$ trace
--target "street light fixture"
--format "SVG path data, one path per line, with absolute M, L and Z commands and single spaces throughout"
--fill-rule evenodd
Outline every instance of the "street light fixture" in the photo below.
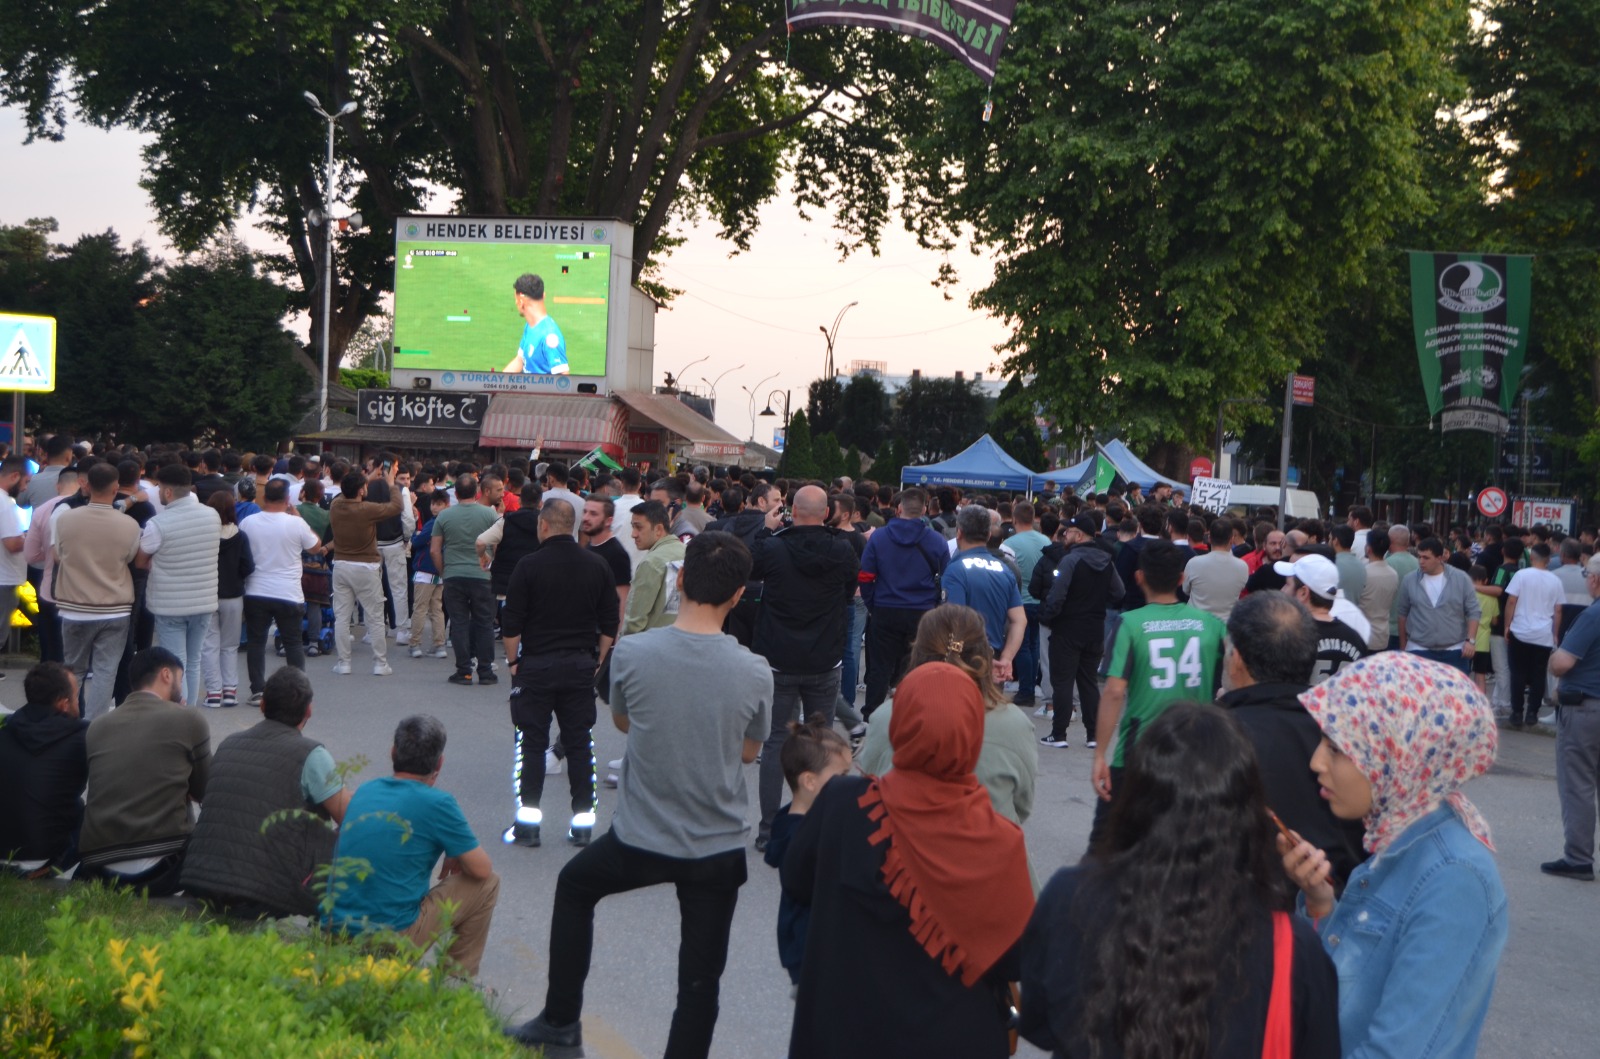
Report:
M 681 389 L 681 384 L 682 375 L 692 366 L 710 358 L 708 354 L 686 364 L 677 374 L 666 373 L 665 378 L 666 387 L 675 393 Z
M 819 329 L 825 337 L 827 347 L 824 378 L 831 379 L 835 376 L 834 359 L 834 342 L 842 319 L 849 309 L 858 305 L 858 301 L 853 301 L 842 308 L 836 316 L 831 328 L 819 325 Z
M 775 389 L 768 394 L 766 400 L 766 406 L 760 415 L 764 417 L 771 417 L 777 414 L 772 407 L 774 397 L 781 394 L 783 398 L 783 426 L 785 442 L 785 449 L 787 449 L 787 430 L 791 422 L 791 414 L 790 403 L 791 391 L 787 389 L 777 390 Z
M 702 381 L 708 384 L 710 392 L 710 398 L 714 411 L 716 398 L 716 386 L 725 375 L 737 370 L 740 370 L 745 366 L 741 364 L 725 371 L 721 373 L 713 380 L 709 380 L 702 376 Z
M 778 373 L 774 373 L 759 381 L 754 387 L 741 386 L 742 390 L 748 395 L 748 408 L 750 420 L 750 439 L 752 442 L 756 439 L 754 434 L 756 413 L 755 408 L 756 392 L 766 383 L 777 377 Z
M 320 223 L 324 230 L 324 251 L 321 281 L 322 291 L 321 334 L 321 382 L 319 398 L 319 431 L 326 431 L 328 426 L 330 355 L 330 326 L 333 261 L 333 239 L 334 221 L 331 214 L 335 192 L 334 181 L 334 146 L 336 126 L 339 119 L 352 114 L 358 109 L 358 102 L 348 101 L 334 114 L 326 113 L 317 96 L 308 91 L 302 94 L 317 114 L 326 121 L 328 125 L 323 210 L 312 212 L 310 219 L 313 225 Z M 359 217 L 351 219 L 359 225 Z

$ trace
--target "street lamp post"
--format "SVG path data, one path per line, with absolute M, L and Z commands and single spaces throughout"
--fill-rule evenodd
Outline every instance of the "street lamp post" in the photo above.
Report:
M 665 380 L 667 388 L 673 392 L 680 390 L 682 375 L 691 367 L 709 358 L 708 354 L 697 359 L 684 366 L 677 374 L 666 373 Z
M 742 369 L 745 366 L 741 364 L 725 371 L 721 373 L 713 380 L 709 380 L 702 376 L 702 381 L 707 383 L 710 393 L 710 398 L 714 414 L 715 411 L 716 395 L 716 386 L 725 375 L 733 371 Z
M 790 407 L 791 391 L 787 389 L 779 390 L 775 389 L 768 394 L 766 400 L 766 406 L 760 415 L 764 417 L 771 417 L 777 414 L 772 407 L 773 398 L 781 394 L 783 398 L 783 424 L 785 447 L 787 453 L 787 430 L 791 422 L 791 412 Z
M 750 422 L 750 441 L 755 442 L 754 432 L 756 413 L 755 408 L 756 392 L 766 383 L 777 377 L 778 373 L 774 373 L 759 381 L 754 387 L 740 386 L 748 396 L 748 407 Z
M 347 102 L 334 114 L 327 113 L 313 93 L 308 91 L 303 94 L 316 113 L 326 121 L 328 127 L 325 172 L 325 190 L 321 219 L 324 230 L 324 251 L 321 281 L 322 291 L 321 336 L 321 382 L 319 400 L 319 431 L 327 431 L 328 423 L 330 356 L 330 325 L 333 261 L 333 229 L 332 206 L 335 193 L 334 180 L 334 146 L 336 126 L 339 119 L 355 112 L 359 105 L 354 101 Z
M 843 317 L 850 309 L 860 303 L 853 300 L 840 310 L 830 328 L 819 325 L 819 329 L 823 334 L 827 343 L 825 368 L 823 377 L 830 380 L 835 376 L 834 359 L 834 344 L 839 327 Z

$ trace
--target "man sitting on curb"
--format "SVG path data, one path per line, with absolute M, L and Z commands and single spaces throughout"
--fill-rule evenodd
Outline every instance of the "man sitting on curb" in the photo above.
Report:
M 169 896 L 178 890 L 185 846 L 194 825 L 190 805 L 204 798 L 210 769 L 209 726 L 199 711 L 184 708 L 184 664 L 172 651 L 155 645 L 133 656 L 128 675 L 134 690 L 118 708 L 92 721 L 87 733 L 88 794 L 80 843 L 83 863 L 75 876 L 80 879 L 98 878 L 147 891 L 152 896 Z
M 328 750 L 302 734 L 312 714 L 313 688 L 303 671 L 286 665 L 265 682 L 260 708 L 264 719 L 252 728 L 229 736 L 217 748 L 204 811 L 192 834 L 181 875 L 183 889 L 247 917 L 315 914 L 323 882 L 316 870 L 331 860 L 336 840 L 335 825 L 341 823 L 350 798 Z M 287 814 L 264 828 L 263 823 L 274 814 Z
M 477 976 L 501 883 L 452 794 L 434 788 L 443 762 L 446 733 L 442 723 L 428 715 L 415 715 L 402 720 L 396 728 L 391 752 L 394 776 L 365 782 L 348 802 L 337 847 L 331 883 L 338 891 L 329 920 L 332 927 L 354 932 L 375 928 L 393 929 L 424 949 L 437 944 L 446 929 L 454 933 L 446 955 L 465 977 Z M 436 885 L 429 889 L 429 875 L 442 852 L 445 858 Z M 356 879 L 351 861 L 366 861 L 366 877 Z M 447 924 L 444 903 L 453 903 L 454 913 Z
M 87 780 L 86 733 L 88 722 L 79 719 L 79 691 L 75 675 L 61 663 L 41 662 L 30 669 L 23 683 L 28 703 L 0 721 L 0 804 L 7 808 L 0 816 L 0 861 L 9 862 L 13 869 L 30 875 L 68 869 L 77 862 L 77 840 L 83 812 L 81 797 Z

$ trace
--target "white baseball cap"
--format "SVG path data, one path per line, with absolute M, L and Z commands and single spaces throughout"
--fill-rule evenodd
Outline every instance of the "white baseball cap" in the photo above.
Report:
M 1275 572 L 1282 576 L 1295 578 L 1315 595 L 1330 599 L 1337 598 L 1339 593 L 1339 576 L 1335 563 L 1320 555 L 1311 554 L 1302 556 L 1291 562 L 1278 560 L 1273 564 Z

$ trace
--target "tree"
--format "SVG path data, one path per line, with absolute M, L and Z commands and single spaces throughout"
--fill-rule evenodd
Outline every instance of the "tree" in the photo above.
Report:
M 1033 398 L 1027 393 L 1020 375 L 1014 375 L 1002 390 L 993 415 L 990 420 L 988 431 L 1001 448 L 1023 465 L 1034 470 L 1044 470 L 1046 460 L 1042 435 L 1035 415 Z
M 913 377 L 899 393 L 893 420 L 896 437 L 908 443 L 908 459 L 918 464 L 936 462 L 954 455 L 975 441 L 984 431 L 988 417 L 987 400 L 974 379 L 932 378 L 918 375 Z
M 854 482 L 861 480 L 863 475 L 862 466 L 862 456 L 857 446 L 851 445 L 845 454 L 843 474 L 848 477 Z
M 332 364 L 392 282 L 392 222 L 444 188 L 462 212 L 484 215 L 608 216 L 636 225 L 633 280 L 663 299 L 674 292 L 651 277 L 661 255 L 681 240 L 672 225 L 708 216 L 737 248 L 747 247 L 761 205 L 776 196 L 780 176 L 788 173 L 801 208 L 836 208 L 843 250 L 875 245 L 890 208 L 880 159 L 896 152 L 899 132 L 892 108 L 921 93 L 930 51 L 895 35 L 833 30 L 787 36 L 782 8 L 704 0 L 595 0 L 577 5 L 550 0 L 361 0 L 231 5 L 179 0 L 153 7 L 124 0 L 78 7 L 19 0 L 0 11 L 0 101 L 23 109 L 30 137 L 61 137 L 70 106 L 90 123 L 148 132 L 146 181 L 164 232 L 184 251 L 202 247 L 252 207 L 262 212 L 285 246 L 272 265 L 301 285 L 294 308 L 307 311 L 319 331 L 322 224 L 307 220 L 314 209 L 326 214 L 322 173 L 325 127 L 308 109 L 301 92 L 312 88 L 330 112 L 355 96 L 361 109 L 338 120 L 342 143 L 338 198 L 361 210 L 368 227 L 339 243 L 331 334 Z
M 844 387 L 837 377 L 812 380 L 808 388 L 807 415 L 812 428 L 820 434 L 838 429 Z
M 885 443 L 871 470 L 873 478 L 880 485 L 887 485 L 892 488 L 899 482 L 902 469 L 910 464 L 907 444 L 903 439 L 895 438 Z
M 887 435 L 891 413 L 888 395 L 880 377 L 874 372 L 859 372 L 851 377 L 841 393 L 836 431 L 842 444 L 858 446 L 863 451 L 876 454 Z
M 845 463 L 841 448 L 835 435 L 831 432 L 823 432 L 814 437 L 812 445 L 813 462 L 816 470 L 816 477 L 825 482 L 829 482 L 845 473 Z
M 796 410 L 785 431 L 783 452 L 777 469 L 778 475 L 794 480 L 807 480 L 817 477 L 817 467 L 814 459 L 811 432 L 804 410 Z
M 1430 206 L 1419 158 L 1424 131 L 1463 94 L 1442 57 L 1465 38 L 1468 5 L 1434 0 L 1317 0 L 1286 6 L 1272 0 L 1107 4 L 1068 0 L 1056 5 L 1021 5 L 993 89 L 993 122 L 943 120 L 945 114 L 973 114 L 983 108 L 984 88 L 934 70 L 938 107 L 907 108 L 912 159 L 907 198 L 922 205 L 911 225 L 929 242 L 952 246 L 955 226 L 972 225 L 979 243 L 1000 255 L 994 278 L 972 301 L 1012 323 L 1005 368 L 1034 377 L 1034 395 L 1052 419 L 1082 438 L 1098 426 L 1113 427 L 1134 442 L 1204 439 L 1220 398 L 1255 394 L 1265 379 L 1280 378 L 1322 347 L 1322 309 L 1342 302 L 1368 275 L 1359 264 L 1404 221 Z

